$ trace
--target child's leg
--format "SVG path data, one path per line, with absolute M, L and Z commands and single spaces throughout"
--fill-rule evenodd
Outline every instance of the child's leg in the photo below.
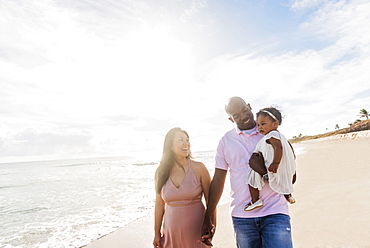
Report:
M 251 202 L 246 205 L 244 209 L 246 211 L 250 211 L 263 206 L 263 202 L 259 197 L 259 190 L 255 188 L 251 187 L 253 186 L 248 185 L 249 187 L 250 194 L 252 199 Z
M 286 194 L 284 195 L 286 199 L 290 204 L 294 204 L 296 201 L 292 195 L 293 194 Z M 296 181 L 296 172 L 293 176 L 292 183 L 294 184 Z
M 284 194 L 284 195 L 286 199 L 290 204 L 294 204 L 296 201 L 292 195 L 293 194 Z
M 284 194 L 285 197 L 287 201 L 291 204 L 295 203 L 296 201 L 292 195 L 293 194 Z M 296 181 L 296 172 L 293 176 L 292 183 L 293 185 Z
M 259 199 L 259 190 L 255 188 L 250 185 L 248 185 L 249 187 L 250 194 L 252 199 L 251 202 L 254 203 Z

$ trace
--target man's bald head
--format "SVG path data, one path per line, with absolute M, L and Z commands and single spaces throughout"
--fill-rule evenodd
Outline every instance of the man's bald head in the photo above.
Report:
M 233 97 L 229 98 L 225 105 L 225 110 L 228 115 L 230 115 L 230 111 L 237 105 L 247 105 L 245 101 L 240 97 L 234 96 L 236 97 Z
M 251 109 L 249 102 L 248 105 L 242 98 L 238 97 L 233 97 L 229 99 L 225 105 L 225 110 L 229 116 L 229 120 L 236 124 L 239 129 L 242 130 L 248 130 L 254 128 L 256 124 L 255 124 L 253 112 L 252 114 Z

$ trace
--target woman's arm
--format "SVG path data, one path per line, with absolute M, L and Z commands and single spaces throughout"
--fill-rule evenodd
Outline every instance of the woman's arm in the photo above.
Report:
M 280 162 L 282 158 L 282 150 L 283 148 L 280 140 L 272 137 L 270 139 L 265 142 L 267 142 L 272 145 L 274 152 L 274 157 L 273 161 L 270 165 L 268 169 L 271 172 L 276 173 L 278 169 Z
M 200 167 L 199 165 L 200 171 L 200 180 L 202 189 L 204 194 L 206 205 L 207 206 L 208 206 L 209 200 L 209 195 L 211 182 L 211 178 L 209 172 L 203 163 L 200 163 Z M 204 244 L 208 246 L 212 246 L 211 240 L 213 235 L 213 234 L 208 238 L 204 238 L 202 233 L 201 232 L 202 237 L 202 241 Z M 216 211 L 215 209 L 210 219 L 211 222 L 214 228 L 216 225 Z M 214 233 L 214 229 L 213 227 L 213 231 Z
M 205 199 L 206 205 L 208 205 L 209 199 L 209 193 L 210 189 L 211 179 L 209 172 L 203 163 L 202 162 L 200 167 L 201 169 L 201 184 Z M 212 222 L 215 226 L 216 224 L 216 213 L 214 213 L 214 215 L 212 217 Z
M 153 244 L 154 248 L 160 248 L 161 246 L 160 242 L 161 240 L 161 230 L 163 219 L 164 214 L 165 210 L 165 203 L 161 196 L 161 194 L 157 193 L 156 194 L 155 206 L 154 215 L 154 237 Z M 156 175 L 155 182 L 157 181 L 157 177 Z
M 216 209 L 217 205 L 221 197 L 224 187 L 226 177 L 227 173 L 227 170 L 217 169 L 216 167 L 214 176 L 211 182 L 209 193 L 209 198 L 202 228 L 202 237 L 207 238 L 213 238 L 213 233 L 209 231 L 212 229 L 212 224 L 214 224 L 215 226 L 215 222 L 212 223 L 212 220 L 217 218 L 215 217 Z

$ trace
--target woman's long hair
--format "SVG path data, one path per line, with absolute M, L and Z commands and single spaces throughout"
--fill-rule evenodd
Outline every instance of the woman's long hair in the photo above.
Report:
M 156 192 L 160 194 L 162 188 L 169 178 L 172 169 L 175 165 L 176 164 L 180 165 L 182 168 L 182 166 L 177 160 L 174 153 L 171 148 L 172 148 L 175 135 L 178 131 L 185 133 L 188 139 L 189 137 L 188 133 L 180 128 L 176 127 L 174 128 L 173 128 L 166 134 L 164 142 L 163 151 L 162 157 L 159 165 L 156 171 L 157 180 L 156 185 Z M 191 153 L 189 149 L 189 154 L 187 158 L 191 158 Z

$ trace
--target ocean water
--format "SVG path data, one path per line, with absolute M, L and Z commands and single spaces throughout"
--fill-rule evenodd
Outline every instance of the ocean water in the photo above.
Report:
M 80 247 L 129 223 L 139 218 L 153 213 L 155 196 L 154 185 L 154 173 L 159 161 L 146 160 L 126 157 L 116 157 L 114 158 L 100 158 L 13 163 L 4 163 L 0 165 L 0 248 L 24 247 L 31 248 L 45 248 Z M 214 169 L 214 151 L 193 154 L 195 160 L 203 162 L 209 170 L 212 177 Z

